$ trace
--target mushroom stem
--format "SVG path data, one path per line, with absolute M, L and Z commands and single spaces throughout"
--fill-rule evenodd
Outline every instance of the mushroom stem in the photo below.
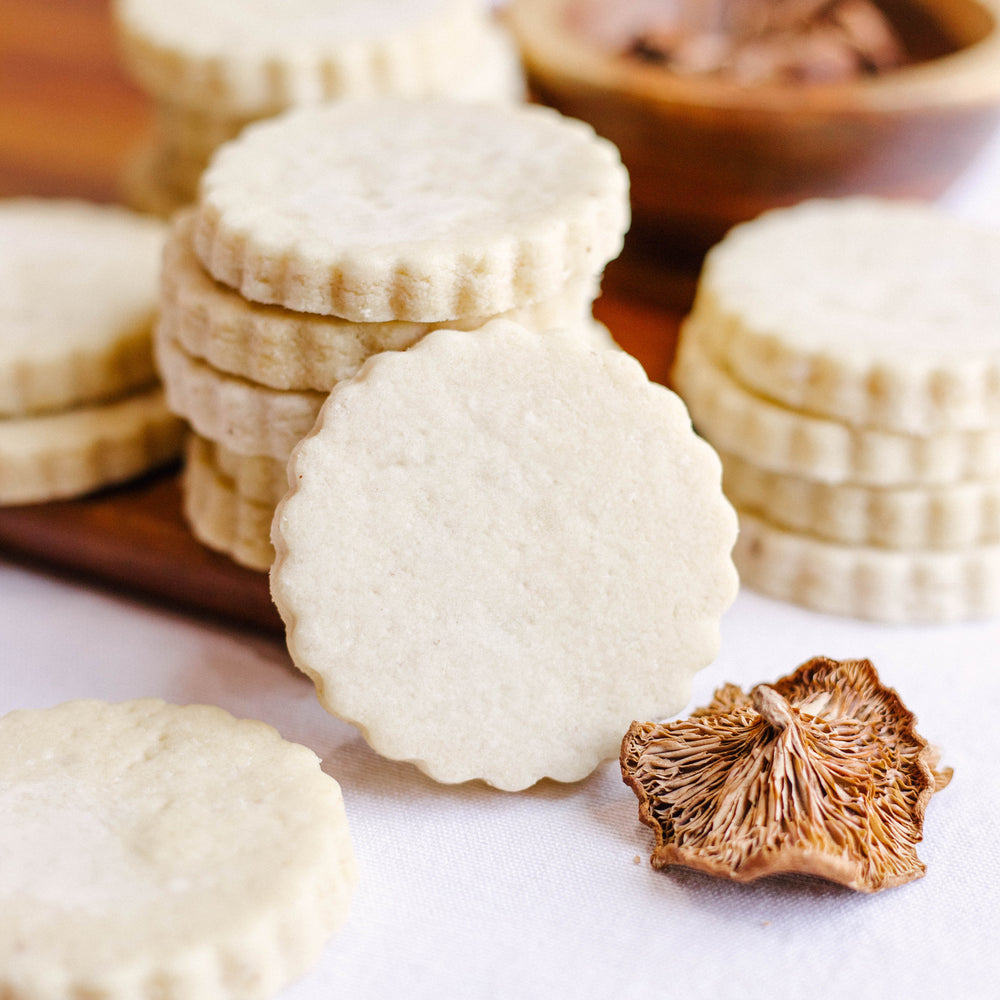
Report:
M 753 707 L 765 721 L 775 728 L 782 731 L 794 722 L 793 717 L 788 701 L 771 686 L 765 684 L 761 684 L 754 687 L 751 693 L 751 698 Z

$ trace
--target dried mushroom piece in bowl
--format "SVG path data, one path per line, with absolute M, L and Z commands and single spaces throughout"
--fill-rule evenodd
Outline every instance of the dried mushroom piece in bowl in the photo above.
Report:
M 757 685 L 748 695 L 731 683 L 718 690 L 711 703 L 685 719 L 665 724 L 633 723 L 623 740 L 620 760 L 623 778 L 639 797 L 641 821 L 654 828 L 657 843 L 650 862 L 659 869 L 677 864 L 742 882 L 773 874 L 806 874 L 830 880 L 865 893 L 900 885 L 923 875 L 926 868 L 917 855 L 927 801 L 950 780 L 951 770 L 938 770 L 939 752 L 915 732 L 916 719 L 893 690 L 882 685 L 869 660 L 836 661 L 817 656 L 772 685 Z

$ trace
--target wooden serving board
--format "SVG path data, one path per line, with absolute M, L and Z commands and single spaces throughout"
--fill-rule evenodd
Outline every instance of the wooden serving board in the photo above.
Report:
M 0 197 L 26 195 L 115 200 L 117 178 L 151 119 L 151 104 L 125 76 L 116 56 L 108 0 L 0 0 Z M 192 536 L 181 514 L 179 471 L 175 466 L 137 482 L 75 500 L 0 509 L 0 556 L 21 560 L 50 572 L 68 574 L 191 611 L 274 632 L 283 628 L 269 597 L 266 575 L 242 568 L 224 556 L 204 548 Z M 632 233 L 621 258 L 608 268 L 604 295 L 594 310 L 625 349 L 639 358 L 651 378 L 666 383 L 674 347 L 677 319 L 691 299 L 691 270 L 657 258 L 658 246 Z

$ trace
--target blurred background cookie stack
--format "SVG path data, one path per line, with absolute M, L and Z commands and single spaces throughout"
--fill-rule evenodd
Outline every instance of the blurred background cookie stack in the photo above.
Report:
M 311 430 L 322 404 L 335 384 L 354 376 L 373 352 L 406 349 L 437 327 L 475 329 L 502 315 L 540 333 L 573 336 L 600 349 L 614 346 L 608 331 L 593 320 L 592 309 L 605 265 L 620 252 L 629 220 L 628 177 L 615 148 L 584 125 L 547 108 L 508 104 L 475 105 L 447 100 L 344 100 L 258 122 L 218 150 L 201 182 L 198 202 L 174 217 L 164 256 L 157 354 L 169 404 L 194 429 L 183 479 L 184 514 L 199 540 L 250 567 L 266 570 L 274 557 L 268 532 L 274 509 L 286 490 L 285 468 L 293 447 Z
M 854 198 L 810 201 L 735 227 L 710 253 L 701 274 L 695 304 L 682 329 L 673 378 L 700 432 L 718 449 L 724 464 L 724 489 L 740 512 L 741 536 L 734 555 L 743 583 L 772 596 L 826 612 L 888 622 L 945 622 L 1000 614 L 1000 272 L 1000 242 L 995 231 L 976 228 L 924 203 Z
M 163 223 L 121 208 L 68 199 L 24 198 L 0 199 L 0 433 L 0 505 L 18 505 L 72 497 L 137 477 L 178 457 L 184 432 L 181 423 L 167 408 L 153 361 L 152 333 L 157 301 L 157 278 L 164 235 Z
M 133 208 L 165 216 L 195 199 L 198 180 L 215 148 L 237 135 L 250 122 L 278 114 L 289 107 L 347 97 L 445 98 L 472 101 L 519 101 L 526 95 L 518 49 L 481 0 L 226 0 L 116 0 L 113 7 L 121 57 L 133 78 L 155 101 L 155 123 L 144 147 L 137 152 L 123 179 L 123 196 Z

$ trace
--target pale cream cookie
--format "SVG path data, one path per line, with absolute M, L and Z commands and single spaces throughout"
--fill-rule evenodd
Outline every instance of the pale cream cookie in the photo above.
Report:
M 132 479 L 179 457 L 184 433 L 183 423 L 167 407 L 162 389 L 158 386 L 108 402 L 29 417 L 0 419 L 0 504 L 11 505 L 70 498 Z
M 746 389 L 714 361 L 700 342 L 700 326 L 694 325 L 683 330 L 671 378 L 688 406 L 697 429 L 715 446 L 769 470 L 830 483 L 846 482 L 870 486 L 940 485 L 961 480 L 991 481 L 1000 476 L 1000 426 L 988 430 L 940 432 L 924 436 L 861 427 L 805 414 L 775 403 Z
M 734 228 L 706 257 L 692 314 L 707 350 L 752 390 L 792 408 L 851 424 L 924 435 L 945 431 L 1000 427 L 1000 231 L 962 221 L 929 204 L 864 198 L 809 201 L 793 208 L 776 210 Z
M 199 435 L 220 443 L 236 453 L 286 460 L 292 448 L 311 428 L 326 396 L 324 392 L 276 390 L 237 376 L 229 375 L 190 355 L 172 338 L 157 330 L 155 338 L 156 355 L 169 407 L 186 420 Z
M 182 479 L 182 507 L 184 516 L 194 536 L 207 547 L 227 555 L 239 564 L 258 571 L 267 571 L 273 562 L 274 552 L 270 539 L 271 524 L 277 501 L 261 502 L 240 492 L 236 481 L 211 464 L 211 452 L 202 446 L 193 443 L 187 450 Z M 200 440 L 192 436 L 192 443 Z
M 518 49 L 509 32 L 493 22 L 486 22 L 460 51 L 460 62 L 455 68 L 454 78 L 442 82 L 441 96 L 464 101 L 523 101 L 526 96 L 526 83 Z M 225 114 L 217 108 L 202 109 L 189 107 L 170 99 L 161 99 L 155 102 L 154 133 L 157 146 L 187 161 L 198 162 L 205 166 L 218 146 L 233 139 L 258 116 Z
M 1000 545 L 992 544 L 953 550 L 919 550 L 897 551 L 868 546 L 842 545 L 783 530 L 744 510 L 739 511 L 740 533 L 733 555 L 743 585 L 775 598 L 822 612 L 892 624 L 952 622 L 993 617 L 1000 615 Z
M 957 549 L 1000 542 L 1000 476 L 988 481 L 962 481 L 940 486 L 900 487 L 870 487 L 847 483 L 832 484 L 766 470 L 733 454 L 720 452 L 724 472 L 723 483 L 726 494 L 737 506 L 762 517 L 784 529 L 843 544 L 871 546 L 905 550 L 930 550 Z
M 191 433 L 187 445 L 188 462 L 196 462 L 216 472 L 220 478 L 229 483 L 237 494 L 257 504 L 270 507 L 272 511 L 287 490 L 287 461 L 266 456 L 245 455 L 234 452 L 219 443 Z
M 393 94 L 412 98 L 444 92 L 450 87 L 467 47 L 483 32 L 488 10 L 479 0 L 284 0 L 279 4 L 267 0 L 118 0 L 113 7 L 123 60 L 135 79 L 152 95 L 190 108 L 236 116 L 264 116 L 296 104 L 321 102 L 349 95 Z
M 92 996 L 110 1000 L 156 997 L 165 1000 L 265 1000 L 308 969 L 346 917 L 357 874 L 341 791 L 309 748 L 288 742 L 265 723 L 237 719 L 215 706 L 173 706 L 153 698 L 111 704 L 92 700 L 72 701 L 53 708 L 12 711 L 0 723 L 0 994 L 18 1000 Z
M 157 286 L 164 235 L 163 224 L 121 208 L 62 199 L 17 198 L 0 200 L 0 405 L 0 416 L 21 416 L 107 400 L 152 382 L 155 378 L 150 338 L 157 300 Z
M 668 716 L 685 706 L 693 674 L 712 660 L 718 648 L 720 618 L 735 596 L 737 580 L 729 554 L 736 534 L 736 516 L 722 495 L 718 457 L 695 433 L 677 395 L 648 381 L 637 361 L 621 351 L 593 351 L 565 338 L 540 337 L 510 322 L 496 321 L 477 332 L 436 331 L 405 352 L 374 355 L 355 377 L 335 386 L 312 433 L 295 450 L 289 466 L 290 492 L 278 507 L 271 532 L 276 552 L 270 583 L 294 661 L 316 684 L 320 700 L 330 712 L 356 724 L 374 749 L 390 758 L 408 760 L 442 783 L 479 779 L 504 790 L 524 789 L 545 777 L 578 781 L 616 753 L 632 719 Z
M 607 262 L 620 252 L 629 220 L 628 177 L 615 147 L 597 136 L 589 126 L 539 106 L 472 105 L 453 101 L 343 100 L 324 107 L 301 108 L 251 126 L 219 150 L 202 179 L 194 235 L 195 252 L 210 274 L 251 300 L 363 322 L 398 320 L 438 323 L 463 317 L 491 316 L 559 294 L 573 278 L 599 276 Z
M 191 247 L 194 212 L 188 209 L 174 219 L 164 252 L 159 323 L 163 335 L 175 338 L 189 354 L 204 359 L 215 368 L 276 389 L 328 391 L 337 381 L 351 376 L 372 352 L 406 349 L 439 324 L 392 321 L 377 323 L 361 323 L 250 302 L 206 274 Z M 554 297 L 512 311 L 507 316 L 534 330 L 544 331 L 554 327 L 573 327 L 590 337 L 592 303 L 598 292 L 596 279 L 590 276 L 573 280 Z M 466 318 L 445 325 L 472 330 L 483 325 L 488 318 Z
M 170 408 L 187 420 L 197 433 L 241 455 L 263 456 L 286 461 L 293 446 L 310 430 L 327 395 L 326 391 L 304 390 L 280 390 L 220 370 L 186 351 L 161 324 L 154 333 L 156 356 Z M 570 339 L 595 350 L 619 350 L 607 328 L 599 322 L 592 320 L 576 329 L 560 329 L 532 335 Z

